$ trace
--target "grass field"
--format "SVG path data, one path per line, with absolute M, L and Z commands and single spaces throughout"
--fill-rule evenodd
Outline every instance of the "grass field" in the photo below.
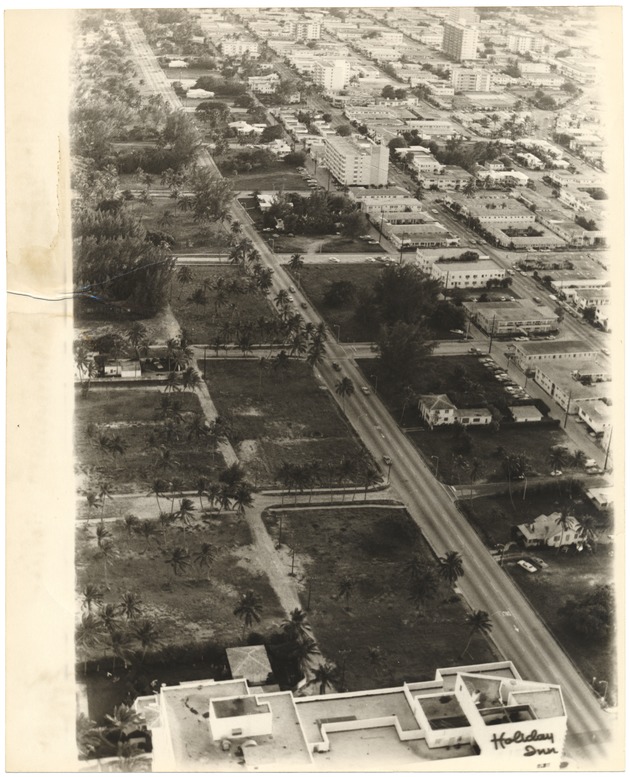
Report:
M 190 300 L 196 289 L 204 289 L 204 282 L 215 283 L 221 278 L 227 281 L 240 278 L 244 279 L 237 268 L 226 263 L 224 267 L 214 266 L 190 266 L 193 281 L 183 283 L 176 277 L 173 283 L 170 304 L 174 314 L 181 326 L 187 330 L 192 341 L 198 343 L 212 343 L 214 337 L 220 334 L 225 337 L 226 342 L 234 342 L 238 325 L 248 323 L 255 324 L 259 318 L 275 319 L 278 315 L 273 307 L 260 291 L 252 291 L 245 294 L 227 292 L 225 304 L 219 307 L 215 303 L 217 299 L 216 288 L 207 288 L 205 292 L 207 300 L 206 305 Z
M 189 425 L 196 414 L 202 412 L 197 396 L 191 393 L 180 393 L 174 398 L 181 403 L 180 409 L 181 421 L 175 424 L 171 441 L 163 444 L 172 451 L 170 466 L 159 468 L 160 448 L 149 441 L 149 437 L 160 432 L 161 423 L 154 418 L 164 395 L 159 389 L 139 388 L 129 389 L 92 389 L 84 399 L 77 391 L 75 410 L 75 448 L 79 472 L 83 476 L 85 488 L 97 489 L 101 482 L 109 483 L 115 493 L 146 493 L 154 479 L 159 477 L 168 480 L 181 477 L 187 489 L 195 488 L 199 475 L 211 476 L 216 474 L 225 466 L 221 454 L 214 451 L 210 443 L 201 439 L 188 438 Z M 100 447 L 97 440 L 101 434 L 121 436 L 125 449 L 124 454 L 115 456 Z M 92 441 L 88 436 L 88 424 L 96 425 Z
M 258 485 L 273 485 L 276 471 L 284 461 L 299 465 L 314 460 L 337 462 L 345 456 L 355 460 L 363 448 L 328 393 L 319 388 L 311 367 L 303 361 L 292 360 L 286 370 L 280 372 L 255 360 L 213 360 L 207 360 L 207 381 L 210 393 L 220 415 L 231 418 L 233 429 L 231 440 L 242 462 Z
M 102 586 L 105 590 L 105 603 L 119 604 L 123 592 L 130 591 L 140 595 L 142 602 L 142 615 L 154 623 L 164 645 L 176 645 L 211 639 L 223 644 L 241 642 L 244 624 L 232 613 L 241 593 L 251 588 L 260 595 L 263 603 L 261 628 L 271 628 L 284 614 L 264 572 L 255 559 L 248 524 L 234 515 L 225 515 L 203 522 L 196 520 L 192 528 L 184 532 L 181 524 L 168 527 L 164 535 L 157 521 L 158 534 L 147 544 L 143 536 L 128 532 L 121 522 L 104 523 L 117 554 L 106 568 L 100 555 L 95 532 L 98 521 L 78 527 L 76 532 L 77 590 L 81 591 L 87 582 Z M 212 544 L 219 552 L 208 570 L 190 563 L 176 576 L 165 560 L 174 546 L 186 547 L 192 559 L 203 542 Z M 95 649 L 93 656 L 108 652 L 101 647 Z
M 370 293 L 376 280 L 382 271 L 382 266 L 378 264 L 308 264 L 303 267 L 300 276 L 300 283 L 306 293 L 315 306 L 324 316 L 329 327 L 335 331 L 339 325 L 340 339 L 345 342 L 364 342 L 372 340 L 376 333 L 354 318 L 357 301 L 363 294 Z M 332 308 L 324 304 L 323 298 L 330 284 L 338 281 L 347 281 L 353 283 L 356 289 L 355 299 L 338 307 Z
M 532 574 L 515 565 L 506 564 L 506 569 L 563 647 L 580 669 L 586 682 L 590 683 L 594 677 L 608 681 L 608 701 L 613 703 L 616 696 L 616 675 L 617 657 L 614 637 L 606 638 L 595 637 L 588 639 L 575 633 L 558 611 L 570 598 L 578 599 L 594 590 L 596 586 L 608 584 L 614 579 L 613 560 L 606 545 L 601 547 L 597 554 L 581 553 L 555 555 L 555 551 L 537 551 L 536 555 L 543 556 L 550 568 Z M 601 693 L 604 689 L 598 686 L 597 690 Z
M 408 599 L 404 564 L 416 550 L 429 567 L 435 568 L 436 561 L 415 525 L 404 511 L 388 508 L 318 509 L 284 513 L 283 528 L 286 543 L 295 548 L 296 560 L 302 583 L 302 602 L 307 606 L 310 586 L 310 619 L 324 657 L 345 668 L 345 684 L 351 691 L 397 684 L 405 680 L 425 680 L 433 678 L 436 667 L 458 664 L 469 633 L 465 621 L 467 611 L 461 601 L 445 583 L 441 583 L 435 597 L 419 613 Z M 475 636 L 464 662 L 493 661 L 493 651 L 483 638 Z M 355 583 L 346 608 L 346 599 L 338 597 L 339 580 L 347 576 Z M 277 516 L 270 514 L 265 520 L 274 539 L 278 533 Z M 370 648 L 378 648 L 382 659 L 377 662 L 368 652 Z
M 227 252 L 229 241 L 228 225 L 222 226 L 220 222 L 205 224 L 195 223 L 191 213 L 185 213 L 178 209 L 177 201 L 168 197 L 154 196 L 149 203 L 144 203 L 137 199 L 128 204 L 131 212 L 135 214 L 147 231 L 162 231 L 171 235 L 176 240 L 172 249 L 174 253 Z

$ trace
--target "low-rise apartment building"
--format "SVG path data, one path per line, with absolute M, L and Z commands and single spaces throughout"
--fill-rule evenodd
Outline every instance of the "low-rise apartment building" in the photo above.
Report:
M 424 422 L 432 429 L 437 426 L 452 425 L 458 423 L 464 425 L 489 425 L 492 421 L 492 413 L 486 408 L 480 408 L 458 409 L 446 394 L 431 394 L 429 395 L 421 395 L 418 400 L 418 410 Z
M 549 308 L 545 306 L 539 306 L 516 300 L 503 302 L 465 302 L 463 306 L 471 320 L 487 334 L 492 333 L 497 336 L 519 335 L 524 333 L 529 334 L 540 334 L 558 331 L 558 316 Z
M 420 173 L 418 180 L 419 185 L 424 189 L 437 189 L 443 191 L 455 191 L 463 189 L 473 176 L 462 168 L 454 165 L 445 165 L 437 172 L 428 172 L 424 171 Z
M 534 378 L 535 382 L 552 397 L 561 408 L 571 414 L 578 414 L 578 402 L 609 399 L 611 394 L 610 376 L 599 364 L 591 359 L 577 362 L 569 360 L 557 362 L 544 361 L 536 364 Z
M 442 286 L 447 289 L 460 288 L 485 288 L 489 282 L 503 280 L 506 276 L 506 271 L 490 258 L 473 261 L 459 261 L 455 259 L 437 259 L 423 255 L 422 251 L 416 251 L 416 262 L 422 271 L 426 273 L 432 278 L 439 281 Z
M 276 73 L 272 73 L 262 76 L 254 76 L 248 77 L 248 85 L 251 91 L 262 94 L 271 94 L 275 92 L 277 87 L 280 82 L 280 76 Z
M 224 38 L 219 45 L 222 55 L 225 56 L 235 57 L 242 56 L 247 53 L 252 58 L 257 58 L 259 55 L 259 45 L 257 41 L 248 39 L 238 38 Z
M 584 400 L 577 402 L 577 410 L 579 418 L 585 422 L 591 431 L 598 435 L 605 434 L 607 430 L 612 429 L 613 417 L 611 401 L 597 398 L 597 399 L 588 401 Z
M 397 249 L 414 248 L 430 248 L 459 246 L 460 238 L 452 233 L 440 223 L 436 221 L 427 220 L 425 213 L 423 223 L 392 223 L 387 221 L 383 221 L 383 233 Z
M 532 368 L 543 362 L 559 362 L 563 361 L 570 362 L 572 371 L 577 369 L 578 363 L 596 359 L 599 352 L 583 341 L 575 340 L 555 340 L 553 341 L 523 342 L 515 343 L 515 361 L 524 370 Z

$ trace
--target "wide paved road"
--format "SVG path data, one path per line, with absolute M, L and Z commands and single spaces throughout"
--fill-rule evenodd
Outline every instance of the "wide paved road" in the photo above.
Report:
M 345 401 L 345 413 L 366 446 L 378 462 L 387 453 L 395 460 L 390 480 L 437 555 L 453 548 L 464 555 L 466 573 L 459 585 L 469 606 L 474 609 L 483 609 L 491 615 L 494 626 L 492 638 L 502 654 L 513 661 L 524 677 L 558 684 L 562 687 L 568 712 L 569 728 L 568 751 L 576 758 L 600 761 L 606 756 L 606 745 L 614 718 L 602 711 L 593 693 L 511 580 L 498 566 L 463 516 L 456 508 L 447 489 L 435 479 L 412 444 L 400 430 L 378 397 L 357 392 Z M 288 287 L 292 282 L 280 263 L 254 228 L 243 208 L 235 201 L 231 213 L 242 222 L 244 233 L 254 244 L 266 264 L 274 269 L 273 291 Z M 327 359 L 315 369 L 319 379 L 329 387 L 332 396 L 340 403 L 334 389 L 338 376 L 329 362 L 343 358 L 345 352 L 342 346 L 332 341 L 327 347 Z M 365 379 L 356 366 L 348 360 L 344 371 L 358 387 Z M 304 318 L 316 324 L 322 320 L 311 307 L 303 311 Z M 218 170 L 207 153 L 202 152 L 202 162 Z M 298 291 L 294 296 L 298 304 L 304 300 Z M 130 18 L 126 24 L 136 26 Z

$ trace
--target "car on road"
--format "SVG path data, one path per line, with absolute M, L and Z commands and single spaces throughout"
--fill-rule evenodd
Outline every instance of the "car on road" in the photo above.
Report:
M 537 296 L 533 296 L 532 298 L 533 302 L 540 305 L 541 303 L 542 305 L 542 300 L 538 297 Z
M 521 559 L 517 563 L 520 567 L 530 573 L 534 573 L 538 571 L 536 567 L 537 566 L 535 566 L 529 562 Z
M 360 389 L 363 394 L 367 396 L 370 394 L 370 391 L 368 387 L 366 386 L 361 386 L 361 389 Z
M 557 469 L 550 471 L 550 475 L 553 477 L 557 477 L 562 475 L 563 473 L 561 470 Z
M 289 290 L 291 293 L 295 293 L 296 291 L 295 287 L 292 285 L 289 286 Z
M 302 309 L 307 309 L 308 306 L 306 302 L 302 302 L 301 301 L 300 306 Z
M 340 263 L 340 260 L 336 257 L 331 256 L 328 261 L 334 263 Z
M 605 356 L 610 356 L 610 350 L 607 348 L 602 348 L 601 351 Z
M 341 367 L 340 366 L 337 362 L 332 362 L 332 368 L 336 371 L 338 372 L 341 371 Z
M 483 352 L 479 349 L 475 347 L 471 347 L 469 350 L 469 353 L 475 355 L 481 355 L 482 353 Z
M 384 463 L 389 466 L 391 466 L 393 462 L 392 461 L 391 457 L 387 455 L 384 455 L 383 458 Z
M 373 257 L 369 257 L 365 260 L 370 263 L 375 263 L 376 261 L 377 260 Z

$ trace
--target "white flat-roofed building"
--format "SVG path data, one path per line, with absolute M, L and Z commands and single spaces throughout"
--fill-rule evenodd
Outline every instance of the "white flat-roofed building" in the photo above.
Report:
M 349 198 L 360 203 L 365 199 L 374 200 L 398 199 L 411 197 L 411 193 L 408 190 L 398 186 L 386 187 L 376 189 L 369 189 L 362 187 L 352 187 L 349 191 Z
M 474 24 L 469 24 L 465 22 L 453 21 L 448 20 L 444 24 L 444 28 L 442 44 L 442 50 L 448 57 L 456 61 L 465 61 L 477 59 L 477 51 L 479 36 L 479 28 Z
M 248 77 L 248 86 L 254 93 L 271 94 L 275 92 L 277 87 L 280 82 L 280 76 L 276 73 L 272 73 L 262 76 L 254 76 Z
M 442 191 L 463 189 L 473 176 L 462 168 L 454 165 L 443 165 L 438 173 L 426 172 L 420 173 L 418 180 L 419 185 L 424 189 L 438 189 Z
M 588 308 L 593 308 L 597 310 L 608 307 L 611 302 L 610 288 L 605 287 L 587 288 L 565 289 L 566 296 L 574 303 L 578 310 L 582 311 Z
M 313 78 L 314 82 L 328 92 L 342 91 L 347 87 L 350 77 L 350 64 L 348 60 L 344 59 L 323 59 L 325 60 L 315 60 L 313 70 Z
M 418 172 L 420 174 L 436 175 L 441 173 L 444 168 L 444 166 L 435 159 L 432 154 L 417 153 L 413 155 L 412 165 Z M 400 151 L 409 151 L 406 149 L 400 149 Z M 400 156 L 406 156 L 403 152 Z
M 385 198 L 379 198 L 367 196 L 361 199 L 361 210 L 369 216 L 373 216 L 379 219 L 383 214 L 386 218 L 400 213 L 422 211 L 423 207 L 420 201 L 410 196 L 405 197 Z
M 452 260 L 442 261 L 424 257 L 421 251 L 416 251 L 416 260 L 421 270 L 440 283 L 445 289 L 460 288 L 484 288 L 489 281 L 501 280 L 506 277 L 505 269 L 501 267 L 491 259 L 479 259 L 475 261 L 462 261 Z
M 550 72 L 550 64 L 547 62 L 536 62 L 522 61 L 518 63 L 519 72 L 523 75 L 538 74 L 545 74 Z
M 559 685 L 523 680 L 511 661 L 438 669 L 433 680 L 373 690 L 294 697 L 290 692 L 259 693 L 243 680 L 187 682 L 177 686 L 163 686 L 157 695 L 136 698 L 134 706 L 152 733 L 154 772 L 311 771 L 373 770 L 375 754 L 390 767 L 410 771 L 453 763 L 453 770 L 558 769 L 563 753 L 568 719 Z
M 454 67 L 451 72 L 451 84 L 456 92 L 487 92 L 491 90 L 492 82 L 492 74 L 481 68 L 474 68 Z
M 221 52 L 223 56 L 242 56 L 247 53 L 252 58 L 257 58 L 259 55 L 259 45 L 257 41 L 249 39 L 235 38 L 224 38 L 219 45 Z
M 592 378 L 591 374 L 601 374 L 602 369 L 596 362 L 586 360 L 576 363 L 571 360 L 560 362 L 547 361 L 536 363 L 534 381 L 553 398 L 562 409 L 572 414 L 577 414 L 580 401 L 606 400 L 610 398 L 611 390 L 610 380 Z
M 578 415 L 588 426 L 596 434 L 604 434 L 608 429 L 612 428 L 613 416 L 611 405 L 601 399 L 589 401 L 577 401 L 577 408 Z
M 509 51 L 516 53 L 525 53 L 531 51 L 542 51 L 544 41 L 542 36 L 526 33 L 515 32 L 508 35 L 507 44 Z
M 531 333 L 546 333 L 558 330 L 558 316 L 549 308 L 545 306 L 539 306 L 519 301 L 507 301 L 505 302 L 481 302 L 477 303 L 469 302 L 463 303 L 464 308 L 473 322 L 489 335 L 492 331 L 497 336 L 514 334 Z
M 477 173 L 477 178 L 491 188 L 503 186 L 505 184 L 512 186 L 526 186 L 530 179 L 526 174 L 520 171 L 510 170 L 488 170 L 480 169 Z
M 596 359 L 599 352 L 583 341 L 575 340 L 556 340 L 552 341 L 526 342 L 515 343 L 515 360 L 522 369 L 532 368 L 542 362 L 553 362 L 570 361 L 572 370 L 577 369 L 577 362 L 583 362 Z
M 518 162 L 527 168 L 532 169 L 541 170 L 545 168 L 545 163 L 535 155 L 529 152 L 522 152 L 515 155 Z
M 359 136 L 343 137 L 332 136 L 325 139 L 324 164 L 335 178 L 342 184 L 348 186 L 355 186 L 386 185 L 388 180 L 389 156 L 389 149 L 384 145 Z

